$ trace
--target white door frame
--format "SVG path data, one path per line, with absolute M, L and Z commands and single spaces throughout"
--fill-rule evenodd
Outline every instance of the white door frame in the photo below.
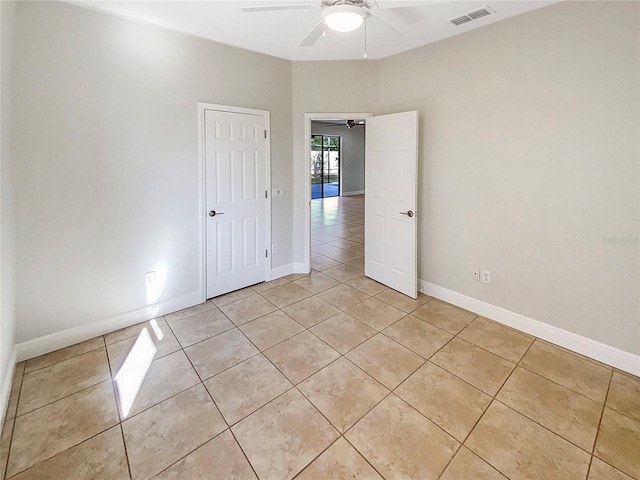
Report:
M 365 119 L 373 116 L 373 113 L 361 113 L 305 113 L 305 158 L 304 170 L 305 174 L 304 199 L 305 205 L 304 209 L 305 213 L 305 250 L 304 269 L 307 273 L 311 271 L 311 208 L 310 165 L 310 157 L 311 151 L 310 147 L 311 129 L 311 120 L 342 120 Z M 339 184 L 342 186 L 342 177 Z M 341 163 L 342 161 L 342 151 L 341 153 Z M 340 170 L 342 174 L 342 164 Z
M 199 223 L 200 232 L 200 253 L 199 257 L 200 269 L 200 289 L 203 303 L 206 299 L 206 268 L 207 256 L 206 229 L 207 215 L 206 206 L 205 145 L 206 141 L 205 122 L 205 110 L 212 110 L 233 113 L 254 115 L 264 117 L 267 134 L 265 140 L 265 187 L 268 193 L 268 200 L 266 204 L 266 243 L 265 248 L 270 253 L 271 237 L 271 190 L 270 131 L 270 111 L 200 102 L 198 102 L 199 155 L 199 204 L 198 213 L 201 219 Z M 271 264 L 272 258 L 269 253 L 266 263 L 265 281 L 269 281 L 271 277 Z

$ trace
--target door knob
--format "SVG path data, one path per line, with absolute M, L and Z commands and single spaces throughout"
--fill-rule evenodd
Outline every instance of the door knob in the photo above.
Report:
M 225 213 L 221 212 L 217 212 L 214 210 L 209 211 L 209 217 L 215 217 L 217 215 L 221 215 Z
M 414 212 L 411 210 L 406 211 L 408 212 L 399 212 L 400 214 L 405 215 L 411 218 L 412 217 L 414 216 Z

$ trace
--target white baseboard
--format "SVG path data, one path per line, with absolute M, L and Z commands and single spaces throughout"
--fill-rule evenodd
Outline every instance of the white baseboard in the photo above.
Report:
M 40 337 L 17 344 L 17 361 L 22 361 L 60 349 L 123 328 L 183 309 L 203 302 L 204 295 L 200 290 L 176 298 L 90 323 Z
M 292 274 L 308 274 L 309 272 L 305 264 L 306 263 L 293 263 L 277 267 L 271 270 L 270 280 L 274 280 Z
M 342 192 L 341 196 L 350 196 L 363 194 L 366 192 L 363 190 L 357 190 L 359 191 Z
M 300 262 L 302 263 L 293 263 L 293 273 L 296 274 L 308 274 L 310 273 L 309 269 L 304 262 Z
M 290 263 L 282 266 L 271 269 L 270 276 L 269 280 L 274 280 L 294 273 L 293 268 L 293 264 Z
M 640 377 L 640 355 L 633 354 L 577 334 L 522 315 L 488 303 L 419 279 L 418 284 L 421 292 L 508 326 L 540 338 L 547 341 Z
M 4 425 L 4 422 L 6 415 L 13 382 L 13 378 L 15 371 L 15 366 L 17 362 L 17 348 L 14 346 L 6 371 L 7 375 L 2 382 L 0 393 L 0 425 Z

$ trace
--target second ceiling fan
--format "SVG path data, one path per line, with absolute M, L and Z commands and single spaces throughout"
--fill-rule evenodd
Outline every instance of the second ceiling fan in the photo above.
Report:
M 365 127 L 365 120 L 348 120 L 330 121 L 324 120 L 326 121 L 316 121 L 317 123 L 324 124 L 325 127 L 329 128 L 342 127 L 346 127 L 347 129 L 351 129 L 355 127 Z

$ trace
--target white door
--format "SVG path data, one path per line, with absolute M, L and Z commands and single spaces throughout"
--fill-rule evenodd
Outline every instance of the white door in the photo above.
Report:
M 366 122 L 365 159 L 365 275 L 413 298 L 417 298 L 417 159 L 418 111 L 371 117 Z
M 266 280 L 266 223 L 267 219 L 266 178 L 266 121 L 264 116 L 211 110 L 205 110 L 205 176 L 207 225 L 206 230 L 206 269 L 207 299 Z

